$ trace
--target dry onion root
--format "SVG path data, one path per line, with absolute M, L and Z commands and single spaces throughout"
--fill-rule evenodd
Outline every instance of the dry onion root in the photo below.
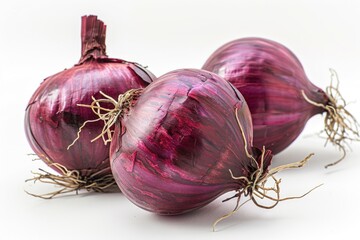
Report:
M 279 202 L 294 199 L 299 199 L 304 197 L 310 193 L 317 188 L 323 185 L 323 183 L 311 189 L 305 193 L 299 196 L 296 196 L 281 198 L 280 193 L 280 187 L 281 179 L 277 179 L 274 175 L 276 173 L 288 169 L 301 168 L 309 161 L 313 154 L 309 154 L 306 158 L 300 161 L 280 166 L 276 168 L 272 169 L 267 173 L 263 173 L 261 164 L 259 166 L 258 171 L 254 172 L 250 179 L 243 177 L 235 177 L 230 169 L 230 176 L 235 180 L 241 180 L 246 182 L 247 184 L 245 188 L 237 191 L 237 192 L 234 196 L 222 201 L 225 202 L 233 198 L 237 198 L 235 209 L 230 212 L 217 219 L 213 224 L 213 231 L 215 231 L 217 224 L 231 216 L 235 213 L 244 205 L 248 202 L 251 201 L 257 206 L 261 208 L 270 209 L 275 207 Z M 270 200 L 274 202 L 271 206 L 264 205 L 259 203 L 257 199 L 266 199 Z M 265 186 L 270 178 L 274 181 L 274 186 L 270 187 Z M 249 199 L 244 202 L 241 205 L 240 202 L 242 196 L 246 197 L 249 196 Z M 262 161 L 260 162 L 263 163 L 265 149 L 263 149 Z M 268 192 L 276 194 L 275 198 Z
M 328 104 L 324 104 L 315 102 L 308 98 L 304 91 L 301 92 L 306 101 L 315 106 L 322 108 L 326 110 L 326 114 L 324 120 L 324 129 L 323 131 L 326 135 L 326 141 L 325 146 L 329 142 L 338 147 L 342 153 L 341 158 L 334 162 L 326 165 L 325 168 L 335 165 L 343 160 L 346 156 L 346 145 L 348 145 L 348 141 L 360 141 L 359 128 L 359 124 L 355 118 L 350 112 L 346 110 L 347 103 L 339 91 L 339 82 L 337 73 L 332 69 L 330 69 L 331 75 L 331 80 L 330 85 L 326 89 L 326 93 L 329 99 Z
M 85 177 L 81 175 L 80 171 L 76 170 L 69 170 L 64 166 L 58 163 L 54 163 L 46 157 L 41 158 L 46 160 L 48 165 L 53 167 L 57 169 L 62 174 L 54 174 L 40 168 L 38 172 L 32 172 L 35 176 L 32 178 L 25 180 L 27 182 L 32 181 L 35 183 L 38 181 L 44 183 L 54 185 L 61 188 L 59 190 L 42 194 L 35 194 L 28 191 L 24 191 L 29 195 L 45 199 L 50 199 L 58 195 L 67 193 L 72 192 L 76 192 L 77 195 L 80 190 L 85 190 L 89 192 L 109 192 L 118 191 L 120 190 L 116 187 L 116 183 L 112 175 L 113 174 L 103 174 L 108 169 L 104 169 L 94 173 L 89 176 Z
M 91 122 L 103 121 L 104 125 L 100 134 L 96 137 L 91 140 L 91 143 L 101 138 L 103 139 L 104 145 L 112 141 L 112 136 L 113 132 L 112 128 L 116 122 L 124 116 L 135 103 L 138 97 L 141 95 L 142 89 L 131 89 L 123 94 L 119 94 L 117 102 L 115 99 L 100 91 L 100 94 L 105 98 L 97 99 L 92 95 L 92 102 L 90 105 L 80 104 L 77 105 L 81 107 L 90 108 L 97 117 L 96 119 L 92 120 L 85 121 L 80 127 L 76 138 L 68 147 L 68 149 L 75 144 L 76 141 L 79 140 L 82 129 L 87 124 Z M 100 105 L 105 103 L 110 104 L 114 107 L 112 108 L 105 108 Z
M 300 161 L 279 166 L 268 170 L 264 170 L 264 161 L 266 150 L 263 146 L 260 163 L 258 163 L 254 157 L 248 153 L 247 155 L 254 163 L 257 167 L 256 171 L 255 171 L 248 177 L 241 176 L 239 177 L 234 176 L 230 168 L 229 171 L 232 179 L 236 180 L 245 181 L 245 187 L 239 190 L 236 190 L 237 193 L 234 196 L 222 201 L 225 202 L 233 198 L 237 198 L 236 206 L 235 206 L 234 210 L 223 216 L 217 219 L 213 224 L 213 231 L 215 231 L 216 225 L 220 222 L 226 219 L 231 216 L 235 213 L 245 204 L 251 200 L 257 207 L 268 209 L 274 208 L 280 201 L 295 199 L 299 199 L 304 197 L 314 190 L 322 185 L 321 184 L 313 188 L 300 196 L 295 196 L 291 197 L 281 198 L 280 193 L 280 187 L 281 179 L 277 179 L 274 175 L 281 171 L 288 169 L 302 168 L 311 158 L 315 154 L 311 153 L 307 157 Z M 267 199 L 275 202 L 269 206 L 261 204 L 256 199 Z M 235 114 L 241 134 L 243 130 L 242 126 L 238 118 L 237 109 L 235 109 Z M 269 179 L 272 179 L 274 183 L 274 186 L 268 188 L 266 185 Z M 240 202 L 242 196 L 246 197 L 249 196 L 249 199 L 244 202 L 241 205 Z M 247 152 L 247 141 L 244 134 L 242 134 L 245 143 L 245 152 Z M 269 193 L 275 194 L 275 197 L 271 196 Z

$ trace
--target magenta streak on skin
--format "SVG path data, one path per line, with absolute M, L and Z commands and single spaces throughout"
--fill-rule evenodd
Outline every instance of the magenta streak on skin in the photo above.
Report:
M 107 169 L 104 174 L 111 173 L 109 161 L 109 145 L 105 146 L 101 139 L 92 143 L 90 141 L 101 133 L 103 122 L 88 123 L 82 130 L 80 139 L 68 150 L 66 149 L 76 137 L 80 126 L 87 120 L 91 120 L 96 118 L 91 109 L 77 106 L 77 104 L 91 104 L 91 97 L 103 98 L 98 92 L 102 91 L 115 98 L 129 89 L 146 87 L 153 80 L 153 75 L 149 72 L 136 64 L 117 59 L 107 58 L 105 51 L 105 25 L 94 16 L 83 16 L 82 21 L 82 56 L 78 64 L 71 68 L 67 69 L 45 79 L 30 99 L 25 116 L 25 128 L 27 139 L 34 152 L 44 160 L 46 156 L 51 161 L 61 164 L 70 170 L 80 170 L 82 176 L 88 176 L 102 169 Z M 55 171 L 59 170 L 53 166 Z
M 204 65 L 203 69 L 216 73 L 233 84 L 241 93 L 248 104 L 252 117 L 254 129 L 254 146 L 259 147 L 264 146 L 275 154 L 281 151 L 291 144 L 298 136 L 302 131 L 309 118 L 316 114 L 324 112 L 325 110 L 308 103 L 301 93 L 302 89 L 308 97 L 312 100 L 319 103 L 327 104 L 329 100 L 324 91 L 317 87 L 309 81 L 300 62 L 294 54 L 284 46 L 273 41 L 259 38 L 243 38 L 227 43 L 215 51 L 208 59 Z
M 244 188 L 244 182 L 232 179 L 229 169 L 237 176 L 248 176 L 255 171 L 255 164 L 245 154 L 244 141 L 235 117 L 235 107 L 239 107 L 238 112 L 240 121 L 244 128 L 244 134 L 247 140 L 249 153 L 257 160 L 261 152 L 251 147 L 252 137 L 252 129 L 251 118 L 248 107 L 240 93 L 227 82 L 217 76 L 206 71 L 190 69 L 184 69 L 171 72 L 162 76 L 145 88 L 134 107 L 130 110 L 129 115 L 122 119 L 122 129 L 116 125 L 114 136 L 110 148 L 110 161 L 113 174 L 117 183 L 124 194 L 135 204 L 145 209 L 159 214 L 172 215 L 184 213 L 204 206 L 225 192 Z M 263 169 L 268 169 L 272 156 L 268 151 Z M 136 161 L 133 157 L 136 151 Z

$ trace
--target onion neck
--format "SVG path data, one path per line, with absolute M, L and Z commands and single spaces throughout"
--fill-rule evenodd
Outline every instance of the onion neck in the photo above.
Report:
M 103 21 L 97 19 L 97 16 L 91 15 L 82 17 L 81 34 L 81 57 L 78 64 L 81 64 L 92 59 L 105 58 L 107 57 L 106 52 L 106 47 L 105 43 L 106 35 L 106 26 Z

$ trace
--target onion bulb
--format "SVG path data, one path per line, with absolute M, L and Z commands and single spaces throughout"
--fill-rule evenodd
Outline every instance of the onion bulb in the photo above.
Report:
M 286 148 L 299 136 L 308 120 L 314 115 L 325 113 L 324 131 L 328 141 L 339 147 L 344 154 L 339 160 L 326 166 L 334 165 L 345 157 L 345 150 L 346 140 L 359 140 L 358 122 L 346 109 L 346 103 L 339 92 L 336 73 L 332 70 L 332 81 L 330 86 L 324 91 L 309 81 L 299 60 L 290 50 L 281 44 L 270 40 L 259 38 L 242 38 L 225 44 L 216 50 L 207 60 L 202 68 L 215 73 L 232 83 L 243 95 L 250 108 L 254 129 L 254 146 L 260 147 L 264 146 L 275 154 L 280 152 Z
M 281 200 L 279 190 L 280 180 L 275 179 L 274 174 L 283 169 L 302 167 L 308 159 L 284 166 L 269 169 L 273 154 L 268 150 L 252 147 L 253 132 L 250 111 L 242 95 L 232 85 L 215 74 L 203 70 L 189 69 L 180 69 L 163 75 L 144 89 L 134 90 L 121 96 L 116 100 L 103 93 L 103 99 L 96 99 L 89 107 L 97 114 L 99 119 L 106 119 L 116 127 L 110 143 L 110 162 L 112 171 L 116 181 L 121 190 L 128 199 L 141 208 L 162 215 L 178 215 L 201 208 L 226 192 L 236 191 L 235 197 L 248 196 L 256 205 L 267 208 L 272 208 Z M 258 202 L 259 198 L 266 198 L 275 202 L 270 206 L 265 206 Z M 113 104 L 113 109 L 108 111 L 98 111 L 103 103 Z M 273 178 L 276 187 L 268 188 L 264 184 Z M 101 135 L 110 131 L 110 124 Z M 232 212 L 218 220 L 231 216 Z
M 51 183 L 62 186 L 61 190 L 40 196 L 46 198 L 50 198 L 57 194 L 82 189 L 97 191 L 102 191 L 112 186 L 116 186 L 110 170 L 109 157 L 109 145 L 105 145 L 100 141 L 89 142 L 102 128 L 102 123 L 98 121 L 93 121 L 93 115 L 90 109 L 79 107 L 78 104 L 88 104 L 92 102 L 92 97 L 99 95 L 99 91 L 106 91 L 109 95 L 114 97 L 130 89 L 146 87 L 154 78 L 153 74 L 139 64 L 119 59 L 109 58 L 106 54 L 105 38 L 106 34 L 106 25 L 95 16 L 82 16 L 81 37 L 81 58 L 75 66 L 55 74 L 45 79 L 32 96 L 26 109 L 25 120 L 25 130 L 28 141 L 33 150 L 47 165 L 61 175 L 57 175 L 44 171 L 32 179 Z M 81 136 L 77 136 L 78 130 L 86 120 L 90 122 L 82 129 Z M 71 145 L 73 139 L 79 139 Z

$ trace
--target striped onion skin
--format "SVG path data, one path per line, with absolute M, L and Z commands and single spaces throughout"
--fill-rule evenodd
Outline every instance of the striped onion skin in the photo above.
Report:
M 101 131 L 103 125 L 101 121 L 89 123 L 84 126 L 81 132 L 80 138 L 71 148 L 67 148 L 77 136 L 80 126 L 87 120 L 96 119 L 91 109 L 77 106 L 77 104 L 91 104 L 93 96 L 99 96 L 99 91 L 107 92 L 110 96 L 115 97 L 129 89 L 146 87 L 154 77 L 149 71 L 137 64 L 118 59 L 110 58 L 106 55 L 105 42 L 106 25 L 95 16 L 82 16 L 82 55 L 79 63 L 71 68 L 62 71 L 45 79 L 34 93 L 29 101 L 25 115 L 25 128 L 26 136 L 31 147 L 36 154 L 58 173 L 63 174 L 58 167 L 54 167 L 53 163 L 60 164 L 68 170 L 79 170 L 81 180 L 95 173 L 100 173 L 99 177 L 111 173 L 109 161 L 109 145 L 105 146 L 102 141 L 89 142 Z
M 253 133 L 250 113 L 247 104 L 242 96 L 231 84 L 214 74 L 203 70 L 187 69 L 173 71 L 162 76 L 145 88 L 135 104 L 118 124 L 115 129 L 110 148 L 110 161 L 113 175 L 119 187 L 128 199 L 143 209 L 163 215 L 175 215 L 185 213 L 203 207 L 224 193 L 233 190 L 239 190 L 245 187 L 245 181 L 233 179 L 229 170 L 236 176 L 243 176 L 247 178 L 257 170 L 253 160 L 246 155 L 246 151 L 257 160 L 261 154 L 259 150 L 251 147 Z M 273 156 L 266 151 L 263 169 L 265 174 Z M 243 128 L 241 132 L 235 116 L 235 110 Z
M 304 128 L 307 122 L 312 116 L 326 112 L 324 108 L 310 104 L 304 97 L 302 90 L 306 96 L 314 102 L 327 106 L 329 103 L 328 95 L 321 89 L 310 82 L 305 73 L 302 65 L 298 59 L 289 49 L 277 42 L 261 38 L 242 38 L 225 44 L 216 50 L 207 60 L 202 68 L 215 73 L 232 83 L 243 95 L 249 106 L 252 117 L 254 129 L 254 146 L 260 147 L 264 146 L 275 154 L 280 152 L 286 148 L 297 138 Z

